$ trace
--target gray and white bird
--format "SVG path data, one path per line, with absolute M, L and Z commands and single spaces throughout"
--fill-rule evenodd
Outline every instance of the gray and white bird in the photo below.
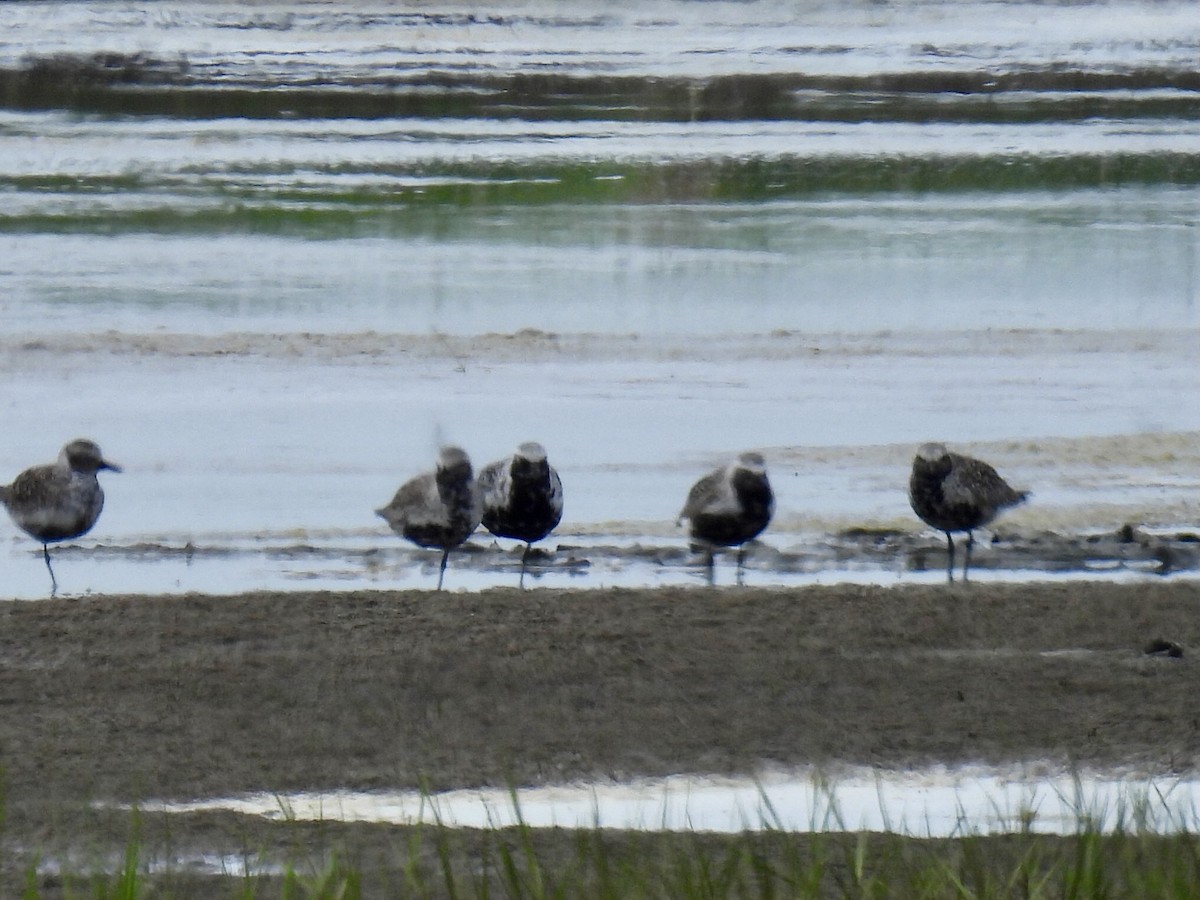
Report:
M 43 545 L 43 555 L 52 580 L 52 597 L 57 593 L 57 582 L 52 568 L 48 544 L 75 538 L 87 533 L 97 522 L 104 505 L 104 493 L 95 474 L 100 470 L 121 471 L 120 467 L 106 460 L 97 444 L 88 439 L 77 439 L 64 446 L 53 464 L 32 467 L 20 473 L 9 486 L 0 486 L 0 499 L 15 523 L 24 531 Z
M 482 513 L 481 499 L 468 455 L 458 446 L 445 446 L 440 449 L 435 471 L 421 474 L 402 484 L 388 505 L 374 511 L 387 521 L 394 532 L 422 547 L 442 549 L 437 589 L 441 590 L 450 550 L 462 544 L 480 524 Z
M 971 552 L 974 542 L 973 531 L 990 523 L 1001 511 L 1024 502 L 1029 496 L 1029 492 L 1014 489 L 987 463 L 971 457 L 951 452 L 942 443 L 926 443 L 919 448 L 913 461 L 909 484 L 909 499 L 913 510 L 926 524 L 945 533 L 948 547 L 947 579 L 952 582 L 955 551 L 952 533 L 965 531 L 967 535 L 963 573 L 964 582 L 968 579 Z
M 690 535 L 694 544 L 705 552 L 710 585 L 714 582 L 715 550 L 719 547 L 738 547 L 737 566 L 737 581 L 741 585 L 746 542 L 755 538 L 768 526 L 774 511 L 774 496 L 768 479 L 763 455 L 756 452 L 745 452 L 730 464 L 712 471 L 696 482 L 691 489 L 676 524 L 688 519 Z
M 522 586 L 532 544 L 546 537 L 561 521 L 563 510 L 563 491 L 559 473 L 549 464 L 544 446 L 534 441 L 520 444 L 513 456 L 485 465 L 478 478 L 483 504 L 482 523 L 493 535 L 525 542 L 526 546 L 522 556 L 520 582 Z

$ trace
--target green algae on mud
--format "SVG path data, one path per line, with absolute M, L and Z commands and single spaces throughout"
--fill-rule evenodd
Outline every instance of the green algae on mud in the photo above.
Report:
M 435 210 L 454 212 L 468 223 L 511 207 L 551 207 L 564 204 L 756 203 L 846 195 L 895 196 L 978 193 L 993 196 L 1011 192 L 1170 187 L 1200 185 L 1200 157 L 1173 151 L 1114 153 L 1065 152 L 1048 158 L 1029 154 L 948 154 L 925 157 L 901 152 L 834 159 L 801 155 L 733 159 L 563 162 L 555 160 L 447 162 L 430 160 L 404 165 L 372 165 L 344 171 L 319 165 L 309 170 L 313 184 L 295 184 L 290 164 L 268 165 L 244 172 L 225 172 L 204 186 L 189 185 L 180 192 L 177 177 L 104 173 L 72 177 L 25 175 L 0 177 L 0 188 L 61 200 L 25 210 L 10 210 L 0 217 L 0 233 L 98 234 L 152 232 L 159 234 L 251 233 L 323 239 L 418 233 L 430 228 L 426 218 Z M 135 200 L 111 206 L 93 198 L 125 195 Z M 388 189 L 380 191 L 379 179 L 391 180 Z M 172 193 L 175 203 L 160 202 Z

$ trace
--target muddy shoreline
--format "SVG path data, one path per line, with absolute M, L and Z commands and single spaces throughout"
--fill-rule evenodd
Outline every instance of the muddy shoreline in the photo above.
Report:
M 9 806 L 58 800 L 184 798 L 263 790 L 527 784 L 687 772 L 738 773 L 776 765 L 840 762 L 885 766 L 1047 759 L 1091 765 L 1191 770 L 1200 750 L 1200 697 L 1194 689 L 1193 655 L 1161 660 L 1142 651 L 1155 638 L 1200 647 L 1199 584 L 1148 578 L 1139 584 L 1079 583 L 1007 585 L 557 591 L 276 593 L 235 596 L 107 597 L 0 604 L 1 748 Z
M 226 596 L 105 597 L 0 603 L 0 759 L 4 774 L 4 843 L 10 852 L 0 877 L 18 885 L 29 862 L 49 854 L 82 872 L 119 852 L 131 833 L 171 860 L 202 847 L 225 853 L 242 846 L 267 855 L 298 846 L 324 860 L 333 844 L 368 854 L 395 854 L 402 830 L 360 825 L 277 823 L 229 814 L 130 817 L 128 803 L 263 791 L 525 785 L 681 773 L 751 773 L 778 766 L 858 764 L 894 768 L 929 764 L 1047 762 L 1154 774 L 1194 772 L 1200 755 L 1200 692 L 1196 691 L 1200 582 L 1149 577 L 1137 583 L 1084 582 L 1007 585 L 554 591 L 273 593 Z M 1156 638 L 1179 644 L 1181 657 L 1145 653 Z

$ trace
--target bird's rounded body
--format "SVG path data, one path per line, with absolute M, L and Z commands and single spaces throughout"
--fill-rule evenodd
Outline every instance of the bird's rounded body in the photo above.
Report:
M 480 524 L 482 513 L 481 499 L 469 458 L 461 448 L 449 446 L 441 448 L 435 471 L 416 476 L 402 484 L 388 505 L 375 511 L 386 520 L 394 532 L 422 547 L 442 550 L 438 584 L 441 588 L 450 550 L 464 543 Z
M 739 546 L 757 537 L 769 524 L 774 512 L 774 499 L 762 456 L 756 453 L 744 453 L 733 463 L 709 473 L 693 484 L 678 520 L 688 520 L 690 537 L 703 544 L 726 547 Z
M 1022 503 L 1029 493 L 1015 490 L 987 463 L 971 457 L 951 452 L 939 444 L 925 444 L 915 456 L 909 483 L 909 499 L 914 512 L 930 526 L 945 532 L 970 531 L 988 524 L 1003 510 Z
M 482 513 L 481 500 L 468 457 L 460 448 L 446 447 L 440 452 L 437 470 L 415 476 L 401 485 L 388 505 L 376 511 L 396 533 L 422 547 L 448 550 L 462 544 L 480 524 Z
M 95 524 L 103 508 L 104 494 L 94 473 L 88 475 L 61 469 L 48 464 L 23 471 L 10 486 L 0 489 L 3 500 L 14 522 L 31 537 L 44 542 L 53 542 L 75 538 L 87 533 Z
M 0 498 L 15 523 L 29 535 L 45 544 L 75 538 L 87 533 L 96 523 L 103 509 L 104 493 L 95 473 L 102 468 L 120 472 L 120 468 L 104 460 L 99 448 L 93 442 L 81 439 L 71 442 L 62 449 L 55 463 L 32 467 L 20 473 L 11 484 L 0 488 Z
M 482 523 L 493 535 L 519 540 L 530 544 L 546 537 L 560 522 L 563 514 L 563 491 L 560 476 L 548 462 L 545 451 L 540 444 L 529 442 L 520 446 L 512 456 L 489 464 L 481 470 L 478 480 L 482 497 Z
M 98 520 L 104 505 L 104 493 L 96 474 L 103 469 L 120 472 L 120 467 L 105 460 L 99 447 L 91 440 L 77 439 L 64 446 L 53 464 L 32 467 L 21 472 L 10 485 L 0 487 L 0 500 L 18 527 L 43 544 L 43 555 L 52 580 L 52 594 L 58 589 L 50 559 L 48 544 L 81 536 L 90 531 Z
M 1026 501 L 1029 492 L 1015 490 L 987 463 L 977 459 L 948 451 L 943 444 L 929 443 L 921 446 L 914 458 L 909 483 L 910 505 L 919 518 L 927 524 L 944 532 L 947 542 L 947 578 L 952 582 L 955 551 L 952 533 L 965 531 L 968 535 L 963 571 L 964 581 L 968 576 L 975 529 L 987 525 L 1002 511 Z

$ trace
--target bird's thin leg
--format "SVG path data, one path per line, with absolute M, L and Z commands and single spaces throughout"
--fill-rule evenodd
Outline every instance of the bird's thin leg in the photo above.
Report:
M 528 558 L 531 548 L 531 544 L 527 543 L 524 551 L 522 555 L 520 576 L 519 581 L 519 588 L 523 590 L 524 588 L 524 579 L 526 571 Z
M 968 579 L 968 574 L 972 549 L 974 545 L 973 531 L 968 530 L 968 538 L 964 554 L 965 558 L 963 572 L 963 580 L 965 583 Z
M 711 587 L 715 585 L 715 551 L 710 547 L 706 549 L 706 562 L 708 583 Z
M 946 533 L 948 549 L 947 576 L 948 583 L 954 583 L 953 571 L 955 556 L 955 549 L 951 533 L 948 530 Z
M 44 559 L 52 581 L 52 588 L 51 595 L 52 599 L 56 595 L 57 589 L 57 583 L 51 564 L 50 555 L 48 551 L 48 544 L 43 543 L 43 551 Z
M 449 548 L 444 549 L 440 565 L 439 576 L 437 587 L 438 592 L 442 590 L 443 582 L 448 560 Z
M 737 556 L 736 583 L 739 587 L 744 585 L 744 569 L 745 549 L 744 545 L 739 548 Z

